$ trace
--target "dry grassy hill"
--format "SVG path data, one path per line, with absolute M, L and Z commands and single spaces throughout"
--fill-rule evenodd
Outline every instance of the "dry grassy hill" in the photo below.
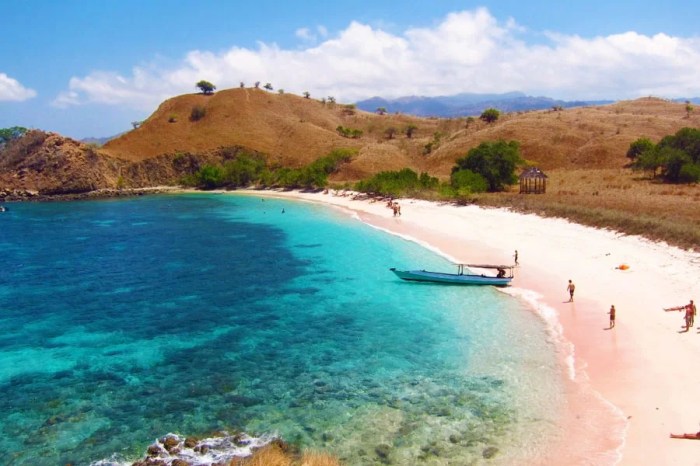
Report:
M 360 150 L 357 159 L 336 176 L 336 180 L 353 181 L 380 171 L 407 167 L 443 178 L 448 176 L 455 160 L 483 141 L 501 139 L 520 141 L 524 158 L 546 170 L 620 168 L 628 162 L 625 155 L 630 143 L 641 136 L 657 140 L 686 126 L 699 126 L 700 114 L 686 116 L 685 105 L 654 98 L 645 98 L 603 106 L 551 111 L 547 110 L 507 114 L 491 125 L 474 118 L 437 119 L 395 114 L 380 115 L 357 110 L 348 105 L 327 103 L 290 94 L 271 93 L 260 89 L 241 88 L 225 90 L 212 95 L 195 94 L 176 97 L 166 101 L 139 127 L 106 144 L 101 151 L 110 156 L 131 161 L 140 161 L 165 154 L 188 153 L 203 154 L 226 146 L 238 146 L 265 154 L 272 163 L 299 167 L 340 147 L 355 147 Z M 359 139 L 344 138 L 335 130 L 339 126 L 364 131 Z M 206 109 L 206 115 L 196 122 L 189 119 L 195 105 Z M 418 128 L 410 139 L 404 132 L 409 124 Z M 392 127 L 398 131 L 390 140 L 385 132 Z M 434 149 L 426 155 L 425 146 L 432 142 Z

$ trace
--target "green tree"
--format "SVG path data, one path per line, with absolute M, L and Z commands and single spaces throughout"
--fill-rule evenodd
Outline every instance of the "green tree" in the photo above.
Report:
M 692 112 L 694 109 L 690 101 L 686 101 L 685 110 L 686 110 L 687 118 L 690 118 L 690 116 Z
M 206 95 L 213 94 L 216 88 L 213 84 L 205 80 L 200 80 L 197 84 L 196 82 L 196 87 L 199 88 L 202 93 Z
M 21 137 L 28 131 L 27 128 L 22 127 L 18 126 L 13 126 L 15 127 L 3 128 L 0 129 L 0 145 L 4 145 L 4 144 L 13 140 Z
M 629 159 L 636 160 L 639 156 L 639 155 L 646 151 L 653 149 L 655 145 L 650 139 L 642 137 L 631 143 L 626 155 Z
M 273 86 L 269 82 L 267 83 L 263 86 L 266 90 L 271 91 L 273 90 Z
M 664 171 L 663 175 L 665 180 L 674 183 L 681 182 L 681 173 L 685 165 L 692 165 L 692 160 L 688 154 L 682 150 L 666 146 L 659 149 L 660 153 L 660 157 L 663 165 Z
M 203 189 L 214 189 L 223 185 L 223 171 L 221 167 L 210 165 L 204 165 L 197 174 L 196 181 L 197 186 Z
M 376 112 L 380 115 L 385 115 L 387 113 L 387 109 L 384 107 L 378 107 L 376 110 Z
M 681 150 L 687 153 L 694 163 L 700 163 L 700 129 L 685 127 L 677 131 L 674 135 L 664 137 L 658 144 L 659 147 L 670 147 Z
M 488 123 L 492 123 L 496 121 L 497 121 L 500 116 L 500 112 L 497 109 L 493 108 L 489 108 L 485 110 L 484 110 L 480 116 L 480 119 Z
M 662 158 L 658 147 L 655 146 L 647 150 L 638 154 L 632 166 L 632 170 L 637 170 L 650 171 L 652 174 L 652 178 L 656 178 L 657 170 L 663 166 Z
M 518 141 L 508 141 L 500 140 L 495 142 L 484 142 L 475 148 L 471 149 L 466 156 L 457 160 L 457 164 L 452 170 L 452 174 L 465 169 L 481 175 L 486 179 L 488 186 L 488 191 L 493 192 L 505 190 L 506 186 L 518 182 L 515 173 L 516 168 L 525 162 L 520 155 L 519 145 Z
M 304 98 L 309 99 L 310 97 L 310 93 L 307 91 L 303 92 L 303 94 Z

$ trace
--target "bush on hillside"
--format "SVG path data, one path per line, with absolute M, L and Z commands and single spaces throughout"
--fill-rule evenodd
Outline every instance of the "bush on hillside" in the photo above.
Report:
M 462 169 L 451 174 L 450 179 L 450 185 L 455 191 L 455 193 L 462 194 L 467 194 L 483 192 L 487 191 L 488 187 L 487 181 L 483 176 L 468 169 Z
M 437 178 L 431 177 L 426 173 L 419 175 L 411 169 L 406 168 L 399 171 L 383 171 L 366 180 L 361 181 L 356 184 L 354 189 L 361 192 L 396 197 L 410 195 L 424 190 L 435 189 L 439 184 Z
M 310 189 L 326 187 L 328 183 L 328 176 L 338 170 L 341 164 L 350 162 L 357 149 L 336 149 L 326 156 L 320 158 L 308 165 L 300 168 L 278 168 L 274 170 L 269 169 L 263 157 L 259 155 L 233 151 L 229 148 L 222 150 L 222 155 L 229 160 L 220 165 L 206 165 L 192 175 L 184 177 L 181 181 L 184 185 L 196 187 L 202 189 L 231 188 L 245 187 L 257 184 L 263 186 L 276 186 L 288 188 L 303 188 Z
M 199 105 L 197 105 L 192 108 L 190 116 L 190 120 L 194 122 L 198 121 L 203 118 L 206 114 L 206 110 L 203 106 Z
M 656 177 L 659 170 L 665 181 L 672 183 L 694 183 L 700 181 L 700 129 L 692 128 L 682 128 L 673 135 L 666 136 L 656 145 L 650 142 L 640 142 L 646 139 L 641 138 L 631 144 L 627 154 L 638 152 L 632 166 L 633 169 L 652 172 L 652 177 Z
M 518 141 L 508 141 L 501 140 L 493 142 L 484 142 L 475 148 L 471 149 L 466 156 L 457 160 L 457 164 L 452 170 L 452 176 L 462 170 L 469 170 L 474 173 L 481 175 L 487 182 L 488 192 L 504 191 L 507 186 L 518 182 L 515 173 L 516 168 L 525 162 L 520 156 L 519 145 Z
M 356 139 L 361 137 L 363 133 L 363 131 L 358 129 L 353 129 L 344 127 L 340 124 L 336 129 L 337 133 L 344 137 Z

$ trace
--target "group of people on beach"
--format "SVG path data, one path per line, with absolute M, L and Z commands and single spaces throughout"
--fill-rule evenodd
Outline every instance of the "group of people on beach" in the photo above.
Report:
M 616 309 L 614 305 L 611 305 L 610 309 L 607 314 L 609 315 L 609 329 L 615 328 L 616 313 Z M 569 302 L 574 302 L 574 295 L 576 287 L 572 280 L 569 278 L 566 290 L 567 290 L 570 296 Z
M 685 332 L 689 331 L 694 325 L 694 319 L 697 313 L 697 309 L 692 298 L 688 304 L 684 305 L 665 308 L 664 311 L 685 311 L 684 322 L 685 320 Z M 608 312 L 609 318 L 609 328 L 611 329 L 615 327 L 616 313 L 615 305 L 612 305 Z M 566 289 L 570 296 L 569 302 L 574 302 L 575 285 L 570 278 Z
M 689 331 L 694 324 L 694 319 L 697 313 L 697 309 L 695 304 L 693 300 L 691 299 L 688 304 L 684 305 L 667 308 L 663 309 L 666 311 L 685 311 L 684 319 L 685 323 L 685 332 Z
M 394 217 L 399 216 L 401 216 L 401 208 L 398 202 L 394 201 L 392 200 L 394 199 L 389 199 L 387 202 L 387 207 L 393 210 L 393 213 Z

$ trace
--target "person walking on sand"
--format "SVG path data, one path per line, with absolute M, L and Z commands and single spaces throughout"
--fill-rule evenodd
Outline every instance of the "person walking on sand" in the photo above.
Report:
M 515 250 L 514 255 L 514 265 L 518 266 L 519 265 L 518 258 L 518 252 L 519 251 Z
M 611 328 L 611 329 L 615 327 L 615 322 L 616 310 L 614 305 L 611 305 L 610 311 L 608 312 L 609 316 L 609 328 Z
M 570 295 L 570 299 L 569 302 L 573 302 L 574 300 L 575 285 L 572 281 L 571 278 L 568 282 L 567 289 Z

